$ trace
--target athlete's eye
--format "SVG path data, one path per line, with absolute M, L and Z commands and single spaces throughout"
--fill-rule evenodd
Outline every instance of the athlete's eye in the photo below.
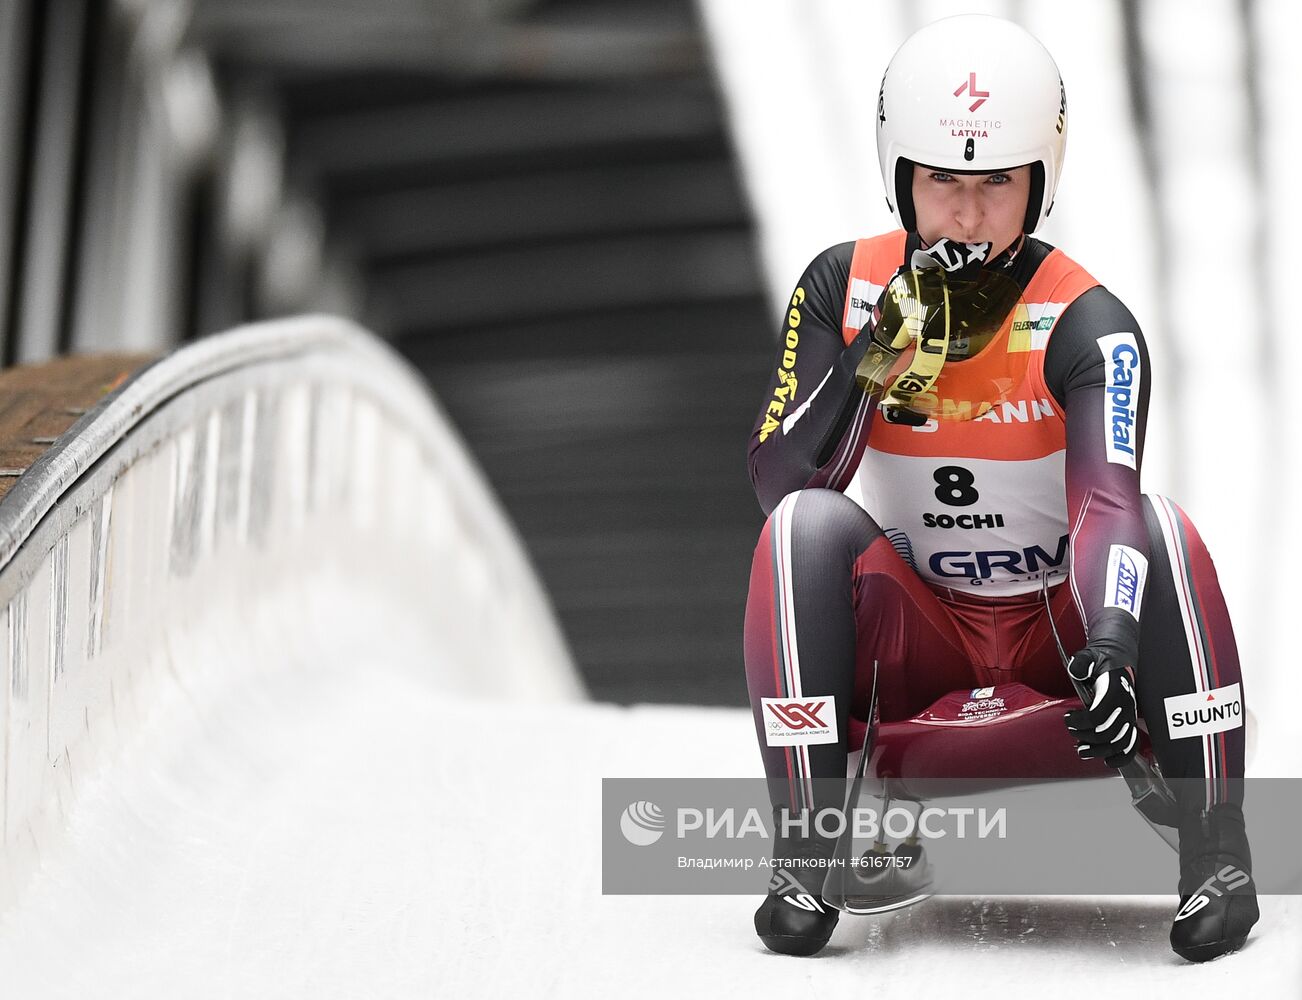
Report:
M 988 176 L 987 182 L 996 185 L 1002 185 L 1011 182 L 1011 178 L 1009 175 L 1002 173 L 995 173 Z
M 938 171 L 934 171 L 929 174 L 930 179 L 939 182 L 947 182 L 953 179 L 951 175 L 947 173 Z

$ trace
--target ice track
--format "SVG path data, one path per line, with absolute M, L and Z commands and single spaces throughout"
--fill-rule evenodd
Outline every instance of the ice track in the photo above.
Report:
M 750 718 L 742 711 L 594 705 L 525 706 L 452 699 L 430 686 L 425 672 L 356 662 L 346 669 L 317 666 L 209 680 L 203 690 L 168 681 L 145 725 L 98 773 L 83 776 L 67 829 L 47 846 L 40 867 L 0 921 L 0 977 L 4 997 L 707 997 L 795 995 L 812 987 L 831 997 L 1187 997 L 1224 990 L 1266 998 L 1302 996 L 1302 899 L 1264 896 L 1262 921 L 1245 951 L 1203 967 L 1186 966 L 1169 951 L 1165 938 L 1175 898 L 934 900 L 886 918 L 844 918 L 822 957 L 801 960 L 767 954 L 750 927 L 756 897 L 602 897 L 599 818 L 600 777 L 686 774 L 753 775 L 756 767 Z

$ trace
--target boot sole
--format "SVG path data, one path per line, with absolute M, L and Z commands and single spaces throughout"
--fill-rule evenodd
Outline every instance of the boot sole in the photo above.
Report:
M 1202 963 L 1241 949 L 1247 940 L 1247 935 L 1226 941 L 1225 940 L 1187 947 L 1179 947 L 1172 945 L 1173 951 L 1182 958 L 1193 963 Z
M 831 937 L 830 933 L 826 938 L 818 939 L 801 936 L 781 935 L 759 935 L 762 942 L 770 951 L 781 954 L 799 957 L 807 957 L 815 955 L 825 947 Z

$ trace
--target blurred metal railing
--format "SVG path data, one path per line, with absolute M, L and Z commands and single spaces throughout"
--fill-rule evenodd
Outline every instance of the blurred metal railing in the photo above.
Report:
M 150 709 L 154 685 L 201 686 L 202 679 L 298 668 L 306 689 L 315 668 L 360 669 L 373 662 L 408 664 L 442 689 L 491 697 L 557 701 L 583 694 L 551 611 L 500 508 L 417 376 L 387 348 L 354 326 L 330 317 L 306 317 L 248 327 L 198 342 L 139 370 L 76 421 L 28 468 L 0 503 L 0 595 L 1 621 L 4 862 L 0 893 L 21 879 L 51 829 L 59 825 L 91 760 L 131 734 Z

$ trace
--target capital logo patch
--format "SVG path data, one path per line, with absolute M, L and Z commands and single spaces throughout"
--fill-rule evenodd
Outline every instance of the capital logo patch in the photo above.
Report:
M 1137 434 L 1136 427 L 1142 381 L 1142 362 L 1135 335 L 1131 332 L 1120 332 L 1099 337 L 1097 341 L 1104 359 L 1106 400 L 1104 408 L 1104 427 L 1107 461 L 1136 469 Z

